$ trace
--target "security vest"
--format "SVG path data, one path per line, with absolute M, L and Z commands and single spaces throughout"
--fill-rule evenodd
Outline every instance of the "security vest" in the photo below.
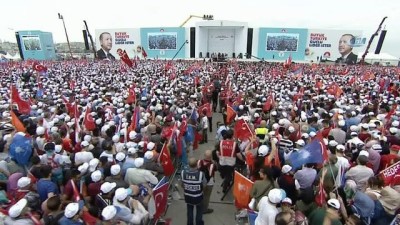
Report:
M 188 204 L 197 205 L 201 203 L 203 199 L 203 185 L 204 173 L 200 171 L 196 170 L 184 170 L 181 172 L 181 176 L 184 190 L 185 202 Z
M 235 149 L 236 151 L 236 142 L 232 140 L 222 140 L 220 143 L 220 155 L 219 162 L 221 166 L 235 166 L 236 162 Z
M 268 129 L 266 128 L 257 128 L 255 131 L 256 135 L 259 139 L 261 143 L 265 143 L 267 140 Z

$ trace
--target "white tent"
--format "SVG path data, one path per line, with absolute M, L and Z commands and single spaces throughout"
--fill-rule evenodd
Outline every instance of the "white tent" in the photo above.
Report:
M 387 53 L 382 53 L 378 54 L 368 53 L 365 58 L 365 62 L 367 63 L 374 64 L 379 63 L 380 65 L 387 66 L 396 66 L 399 64 L 400 58 L 393 56 Z M 362 52 L 358 54 L 358 59 L 359 61 L 364 53 Z

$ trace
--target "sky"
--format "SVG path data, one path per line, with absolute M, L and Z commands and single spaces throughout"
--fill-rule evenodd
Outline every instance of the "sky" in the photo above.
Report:
M 0 37 L 3 41 L 15 41 L 14 32 L 20 30 L 39 30 L 52 32 L 55 43 L 66 42 L 62 21 L 58 19 L 58 12 L 63 15 L 67 28 L 70 41 L 76 41 L 83 42 L 82 31 L 84 27 L 82 20 L 87 21 L 90 30 L 93 35 L 95 29 L 118 28 L 163 27 L 177 27 L 191 15 L 197 15 L 212 14 L 216 20 L 228 20 L 244 22 L 248 22 L 249 27 L 307 28 L 322 29 L 362 30 L 364 36 L 368 40 L 375 31 L 384 16 L 389 16 L 384 24 L 388 32 L 382 50 L 384 52 L 400 57 L 400 0 L 384 0 L 380 1 L 374 0 L 329 0 L 322 1 L 312 0 L 279 0 L 275 1 L 265 0 L 161 0 L 142 1 L 124 0 L 111 1 L 99 0 L 95 1 L 75 0 L 19 0 L 3 3 L 1 8 Z M 194 18 L 184 26 L 189 27 L 202 19 Z M 379 37 L 376 37 L 369 51 L 374 51 Z

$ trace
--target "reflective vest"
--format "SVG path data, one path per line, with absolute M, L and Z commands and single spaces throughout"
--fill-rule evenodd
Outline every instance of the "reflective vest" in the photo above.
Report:
M 267 128 L 257 128 L 255 131 L 256 135 L 260 140 L 261 143 L 265 143 L 267 141 L 268 137 L 267 138 L 268 130 Z
M 236 148 L 236 142 L 232 140 L 224 140 L 220 142 L 220 153 L 219 162 L 221 166 L 235 166 L 236 162 L 235 150 Z
M 192 171 L 193 170 L 184 170 L 181 172 L 181 176 L 184 190 L 185 202 L 188 204 L 197 205 L 201 203 L 203 199 L 203 185 L 204 173 L 200 171 L 196 170 Z

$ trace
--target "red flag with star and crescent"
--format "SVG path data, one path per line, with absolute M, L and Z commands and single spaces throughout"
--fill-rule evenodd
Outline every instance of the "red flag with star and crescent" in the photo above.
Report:
M 244 119 L 241 119 L 237 121 L 234 128 L 234 134 L 235 138 L 237 138 L 241 140 L 245 140 L 253 136 L 253 134 L 251 130 L 248 125 Z
M 11 87 L 11 97 L 12 103 L 16 103 L 18 106 L 18 111 L 23 114 L 29 114 L 31 110 L 30 102 L 22 99 L 19 94 L 18 90 L 13 84 Z
M 91 110 L 89 106 L 87 106 L 87 107 L 84 120 L 84 126 L 85 126 L 87 130 L 91 131 L 95 129 L 96 127 L 96 125 L 92 115 L 91 114 Z
M 153 217 L 153 219 L 157 220 L 158 219 L 163 215 L 167 207 L 168 191 L 168 182 L 163 184 L 157 188 L 153 190 L 153 193 L 155 205 L 155 213 Z
M 131 104 L 136 102 L 136 94 L 134 89 L 134 85 L 133 87 L 129 88 L 129 94 L 126 101 L 128 103 L 126 104 Z
M 172 163 L 172 161 L 167 148 L 167 144 L 165 142 L 162 149 L 162 150 L 160 154 L 160 159 L 159 157 L 160 163 L 161 163 L 164 170 L 164 175 L 167 176 L 171 176 L 174 172 L 174 167 Z
M 37 62 L 34 62 L 32 66 L 35 71 L 40 72 L 46 72 L 47 70 L 47 68 L 46 67 L 42 65 Z

